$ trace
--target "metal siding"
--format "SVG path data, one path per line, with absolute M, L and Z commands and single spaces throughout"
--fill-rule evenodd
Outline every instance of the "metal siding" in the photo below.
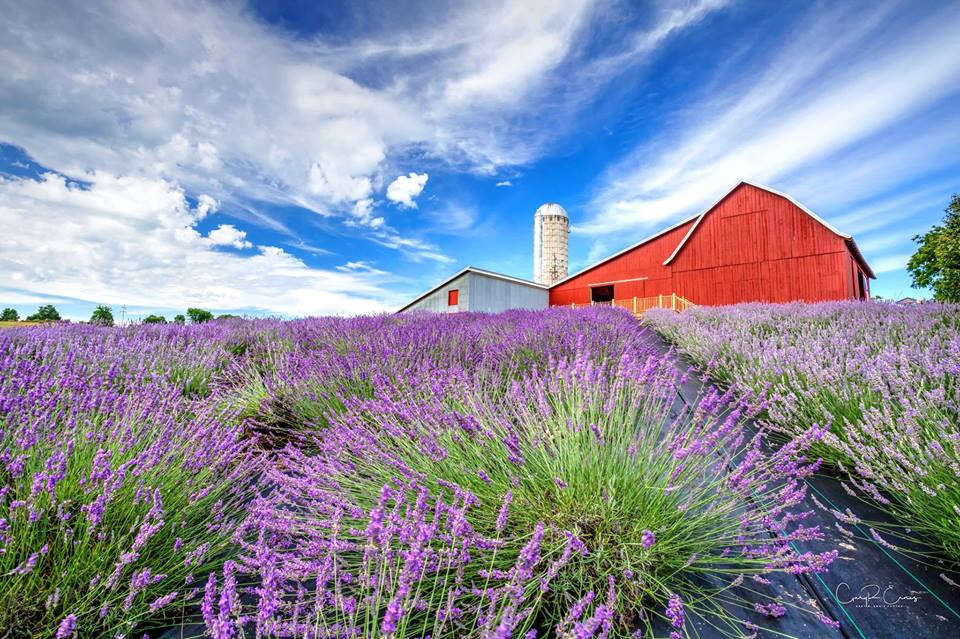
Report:
M 512 309 L 542 309 L 548 307 L 548 291 L 544 288 L 512 282 L 490 277 L 477 273 L 467 273 L 470 280 L 469 289 L 470 293 L 469 304 L 465 310 L 485 312 L 499 312 Z M 464 304 L 461 291 L 461 306 Z
M 468 272 L 451 281 L 422 299 L 405 310 L 405 312 L 420 311 L 427 311 L 445 313 L 467 310 L 470 297 L 470 273 Z M 458 306 L 448 306 L 448 291 L 458 288 Z

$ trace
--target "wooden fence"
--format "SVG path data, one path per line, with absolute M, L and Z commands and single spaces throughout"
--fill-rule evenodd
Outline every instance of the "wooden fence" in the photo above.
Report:
M 586 304 L 571 304 L 570 308 L 578 308 L 601 305 L 621 307 L 631 311 L 638 316 L 648 310 L 655 308 L 664 308 L 680 312 L 696 305 L 679 295 L 672 293 L 668 295 L 661 295 L 650 297 L 638 297 L 602 302 L 593 302 Z

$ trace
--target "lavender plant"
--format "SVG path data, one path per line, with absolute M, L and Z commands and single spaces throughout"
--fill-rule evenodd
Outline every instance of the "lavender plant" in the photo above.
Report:
M 189 398 L 204 387 L 219 355 L 218 342 L 210 333 L 183 329 L 127 330 L 69 326 L 9 330 L 0 334 L 0 568 L 0 627 L 7 636 L 92 636 L 115 632 L 122 635 L 149 627 L 149 619 L 174 614 L 196 595 L 200 577 L 219 566 L 231 548 L 229 540 L 252 476 L 254 462 L 250 442 L 242 438 L 240 424 L 228 414 L 210 411 Z
M 199 622 L 211 637 L 534 637 L 609 637 L 629 634 L 682 636 L 691 617 L 704 615 L 733 637 L 763 616 L 779 616 L 787 607 L 764 584 L 769 574 L 823 571 L 836 554 L 796 550 L 821 533 L 804 524 L 802 479 L 816 468 L 803 451 L 823 434 L 819 427 L 808 428 L 773 454 L 763 453 L 763 434 L 746 431 L 744 418 L 756 409 L 726 393 L 707 394 L 692 410 L 674 401 L 678 377 L 670 358 L 657 355 L 644 328 L 616 308 L 446 316 L 409 315 L 336 319 L 238 321 L 115 329 L 63 325 L 0 333 L 0 626 L 6 632 L 57 637 L 131 635 L 179 621 Z
M 947 304 L 899 305 L 876 303 L 831 303 L 808 305 L 746 305 L 718 308 L 699 308 L 681 315 L 653 312 L 646 315 L 647 322 L 680 347 L 683 352 L 715 378 L 769 397 L 765 421 L 771 428 L 792 436 L 813 422 L 833 424 L 815 450 L 850 478 L 847 488 L 887 510 L 902 527 L 888 530 L 896 537 L 909 537 L 905 528 L 919 532 L 955 560 L 960 560 L 960 345 L 960 306 Z
M 684 600 L 690 613 L 716 615 L 733 635 L 756 609 L 737 589 L 772 572 L 799 573 L 824 570 L 837 553 L 811 554 L 794 551 L 794 543 L 821 537 L 793 508 L 804 495 L 800 480 L 815 468 L 801 451 L 822 432 L 815 428 L 769 457 L 760 451 L 761 436 L 745 433 L 741 417 L 747 408 L 718 393 L 704 398 L 694 411 L 671 412 L 678 377 L 669 358 L 655 356 L 643 332 L 627 314 L 599 308 L 589 314 L 564 311 L 509 316 L 407 319 L 370 362 L 392 361 L 404 375 L 379 375 L 368 392 L 355 395 L 338 390 L 337 406 L 321 424 L 299 424 L 300 440 L 275 454 L 268 475 L 275 488 L 255 506 L 245 528 L 245 555 L 234 568 L 259 580 L 255 607 L 243 609 L 232 584 L 225 590 L 211 579 L 204 616 L 213 636 L 227 636 L 247 622 L 262 636 L 527 636 L 606 636 L 635 629 L 648 632 L 659 617 L 681 629 Z M 296 380 L 323 385 L 331 375 L 322 357 L 315 371 L 299 356 Z M 464 325 L 475 338 L 463 353 L 447 348 Z M 500 323 L 519 325 L 522 339 L 501 339 Z M 360 354 L 352 355 L 348 338 L 338 353 L 363 358 L 371 336 L 364 335 Z M 437 324 L 445 327 L 434 343 L 423 339 Z M 725 605 L 744 610 L 743 620 L 722 610 Z M 460 357 L 473 352 L 478 357 L 469 368 Z M 721 576 L 721 585 L 710 585 L 704 576 Z M 414 355 L 398 361 L 397 351 Z

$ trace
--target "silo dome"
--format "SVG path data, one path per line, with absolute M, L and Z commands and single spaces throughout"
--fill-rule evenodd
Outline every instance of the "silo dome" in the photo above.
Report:
M 568 216 L 567 212 L 559 203 L 545 203 L 536 209 L 535 216 L 540 216 L 555 215 L 567 218 Z
M 556 203 L 546 203 L 536 209 L 534 221 L 534 281 L 541 284 L 550 285 L 566 277 L 568 272 L 568 246 L 569 222 L 567 213 L 563 207 Z

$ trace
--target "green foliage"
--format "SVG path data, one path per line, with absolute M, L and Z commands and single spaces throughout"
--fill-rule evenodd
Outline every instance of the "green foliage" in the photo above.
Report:
M 19 320 L 19 315 L 15 308 L 8 308 L 3 309 L 0 313 L 0 321 L 10 322 Z
M 920 246 L 908 262 L 907 270 L 911 273 L 914 288 L 929 288 L 933 290 L 935 299 L 946 302 L 960 302 L 960 195 L 954 194 L 949 205 L 945 210 L 945 216 L 942 225 L 935 225 L 925 234 L 914 236 L 913 240 Z
M 216 319 L 225 319 L 235 318 L 240 317 L 234 314 L 221 314 L 216 317 Z
M 105 305 L 98 305 L 93 312 L 90 321 L 93 324 L 110 327 L 114 326 L 114 319 L 112 309 Z
M 182 314 L 176 314 L 173 319 L 173 323 L 178 324 L 185 324 L 186 320 L 185 316 Z
M 211 312 L 204 309 L 194 308 L 187 308 L 187 315 L 190 319 L 191 323 L 198 324 L 212 320 L 214 317 Z
M 167 323 L 165 316 L 152 314 L 145 317 L 142 321 L 142 323 L 147 324 L 163 324 Z M 182 317 L 181 315 L 177 317 Z
M 48 304 L 39 307 L 37 312 L 27 317 L 27 321 L 58 321 L 62 318 L 53 305 Z
M 67 472 L 56 488 L 57 501 L 42 494 L 42 504 L 72 504 L 66 511 L 70 519 L 57 517 L 57 508 L 40 509 L 38 521 L 31 523 L 24 508 L 8 522 L 20 539 L 6 556 L 0 555 L 0 568 L 6 576 L 32 552 L 42 546 L 49 549 L 40 558 L 38 569 L 23 578 L 5 581 L 0 597 L 0 628 L 34 628 L 33 636 L 51 636 L 59 620 L 58 607 L 44 608 L 44 602 L 55 596 L 71 604 L 71 611 L 86 619 L 96 619 L 107 628 L 129 628 L 150 617 L 149 602 L 178 589 L 194 570 L 198 575 L 219 567 L 229 544 L 229 532 L 211 533 L 221 509 L 239 513 L 240 503 L 233 487 L 221 479 L 222 469 L 203 466 L 193 467 L 188 460 L 203 441 L 186 441 L 172 448 L 163 461 L 137 471 L 142 474 L 122 482 L 110 499 L 97 529 L 108 534 L 97 538 L 80 506 L 89 500 L 89 475 L 98 451 L 108 451 L 113 468 L 136 463 L 161 437 L 170 437 L 158 426 L 147 423 L 131 425 L 132 445 L 111 444 L 104 450 L 101 440 L 77 436 L 66 466 Z M 131 610 L 124 609 L 125 588 L 110 589 L 105 583 L 116 568 L 115 561 L 130 549 L 142 528 L 151 523 L 159 528 L 139 549 L 134 562 L 122 572 L 122 582 L 129 582 L 136 569 L 146 567 L 165 578 L 140 592 Z M 8 482 L 9 495 L 16 499 L 29 499 L 33 474 L 43 472 L 45 460 L 57 450 L 54 442 L 43 441 L 27 460 L 26 474 Z M 193 566 L 185 563 L 186 552 L 205 546 L 210 550 Z M 151 506 L 161 502 L 165 519 L 151 520 Z M 198 498 L 184 486 L 208 486 L 209 492 Z M 107 616 L 101 618 L 97 610 L 102 604 Z M 180 552 L 170 551 L 176 544 L 184 546 Z M 153 499 L 137 496 L 153 494 Z

